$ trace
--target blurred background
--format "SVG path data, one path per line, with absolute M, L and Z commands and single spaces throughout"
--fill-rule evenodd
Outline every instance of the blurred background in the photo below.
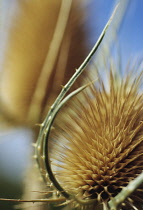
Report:
M 26 172 L 31 166 L 32 141 L 33 137 L 33 133 L 32 129 L 27 126 L 22 125 L 16 126 L 12 126 L 8 123 L 4 127 L 2 123 L 0 126 L 0 197 L 5 198 L 20 198 L 22 194 L 23 185 L 23 181 L 25 177 Z M 123 65 L 125 65 L 130 58 L 136 57 L 141 59 L 143 55 L 143 26 L 142 22 L 143 18 L 143 1 L 137 0 L 131 0 L 126 11 L 118 33 L 118 44 L 120 48 L 120 52 L 122 56 Z M 81 1 L 82 6 L 85 11 L 82 25 L 83 24 L 86 40 L 87 51 L 92 48 L 93 44 L 95 43 L 108 19 L 115 5 L 115 0 L 106 1 L 102 0 L 90 0 L 88 1 Z M 13 16 L 19 11 L 17 1 L 15 0 L 0 0 L 0 5 L 0 65 L 1 63 L 0 72 L 3 72 L 2 65 L 5 54 L 4 53 L 7 47 L 7 41 L 11 31 L 11 26 L 13 23 Z M 9 202 L 0 202 L 0 209 L 5 210 L 10 210 L 14 209 L 13 205 Z

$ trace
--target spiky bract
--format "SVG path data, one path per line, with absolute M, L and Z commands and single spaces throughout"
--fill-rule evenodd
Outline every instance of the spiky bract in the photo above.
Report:
M 79 94 L 70 101 L 59 115 L 55 123 L 55 128 L 51 134 L 51 155 L 52 167 L 55 172 L 55 176 L 59 181 L 61 185 L 69 194 L 73 194 L 78 198 L 83 200 L 88 199 L 96 199 L 99 203 L 103 203 L 106 205 L 109 200 L 120 192 L 122 188 L 126 186 L 129 182 L 138 176 L 142 172 L 143 168 L 143 96 L 140 90 L 142 79 L 142 72 L 135 77 L 134 73 L 129 73 L 121 77 L 116 77 L 111 69 L 107 74 L 108 79 L 108 84 L 103 84 L 103 77 L 98 72 L 98 81 Z M 129 198 L 125 202 L 121 207 L 121 209 L 134 209 L 136 205 L 141 209 L 141 203 L 143 194 L 142 189 L 143 189 L 142 186 Z

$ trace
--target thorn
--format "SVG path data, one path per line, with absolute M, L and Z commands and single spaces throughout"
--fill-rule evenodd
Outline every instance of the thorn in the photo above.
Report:
M 63 85 L 61 85 L 62 89 L 64 89 L 66 87 Z
M 40 152 L 41 147 L 39 146 L 37 148 Z
M 59 196 L 60 194 L 60 192 L 58 191 L 56 191 L 56 195 Z
M 33 158 L 36 159 L 37 159 L 37 155 L 33 155 Z
M 49 107 L 52 112 L 53 109 L 53 105 Z
M 51 116 L 49 116 L 48 120 L 51 120 Z
M 53 187 L 53 183 L 50 183 L 50 188 Z
M 44 135 L 46 135 L 49 129 L 50 128 L 46 128 L 44 131 Z
M 45 156 L 43 156 L 45 155 L 41 156 L 42 159 L 45 160 Z
M 47 128 L 44 132 L 45 137 L 46 135 L 48 130 Z
M 55 130 L 55 127 L 53 126 L 51 126 L 51 130 Z
M 35 126 L 43 127 L 44 125 L 44 123 L 39 124 L 41 123 L 36 123 Z
M 37 143 L 32 143 L 32 146 L 36 148 L 37 147 Z

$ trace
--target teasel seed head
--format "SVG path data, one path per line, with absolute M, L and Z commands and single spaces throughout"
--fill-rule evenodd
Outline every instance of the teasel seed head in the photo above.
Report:
M 100 203 L 104 204 L 108 210 L 108 201 L 117 195 L 130 181 L 134 179 L 142 172 L 143 168 L 142 162 L 143 160 L 143 96 L 141 92 L 142 72 L 134 74 L 130 72 L 123 76 L 116 75 L 117 71 L 110 67 L 110 71 L 107 70 L 108 84 L 104 84 L 104 80 L 102 75 L 101 77 L 97 70 L 98 81 L 80 93 L 69 101 L 59 113 L 55 122 L 55 128 L 50 135 L 50 143 L 51 153 L 50 155 L 52 168 L 57 179 L 66 192 L 75 196 L 79 199 L 84 200 L 93 199 Z M 122 205 L 119 209 L 142 209 L 141 205 L 143 193 L 143 186 L 141 185 Z

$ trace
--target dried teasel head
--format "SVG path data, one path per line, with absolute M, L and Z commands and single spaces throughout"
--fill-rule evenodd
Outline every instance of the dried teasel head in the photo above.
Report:
M 92 199 L 105 205 L 105 209 L 108 209 L 108 202 L 120 192 L 130 181 L 135 179 L 142 171 L 143 167 L 142 163 L 143 159 L 143 95 L 141 91 L 142 77 L 142 72 L 140 73 L 130 72 L 123 76 L 116 75 L 117 71 L 110 66 L 110 69 L 105 77 L 109 84 L 104 84 L 104 78 L 96 71 L 98 78 L 97 82 L 86 89 L 70 100 L 60 112 L 55 121 L 54 128 L 51 132 L 50 137 L 50 144 L 51 154 L 50 154 L 52 170 L 53 170 L 56 178 L 65 191 L 69 194 L 72 195 L 81 200 L 85 200 Z M 139 185 L 141 186 L 128 198 L 124 202 L 118 209 L 143 209 L 142 205 L 143 185 Z M 93 203 L 91 209 L 95 208 Z M 79 209 L 84 208 L 79 205 Z

